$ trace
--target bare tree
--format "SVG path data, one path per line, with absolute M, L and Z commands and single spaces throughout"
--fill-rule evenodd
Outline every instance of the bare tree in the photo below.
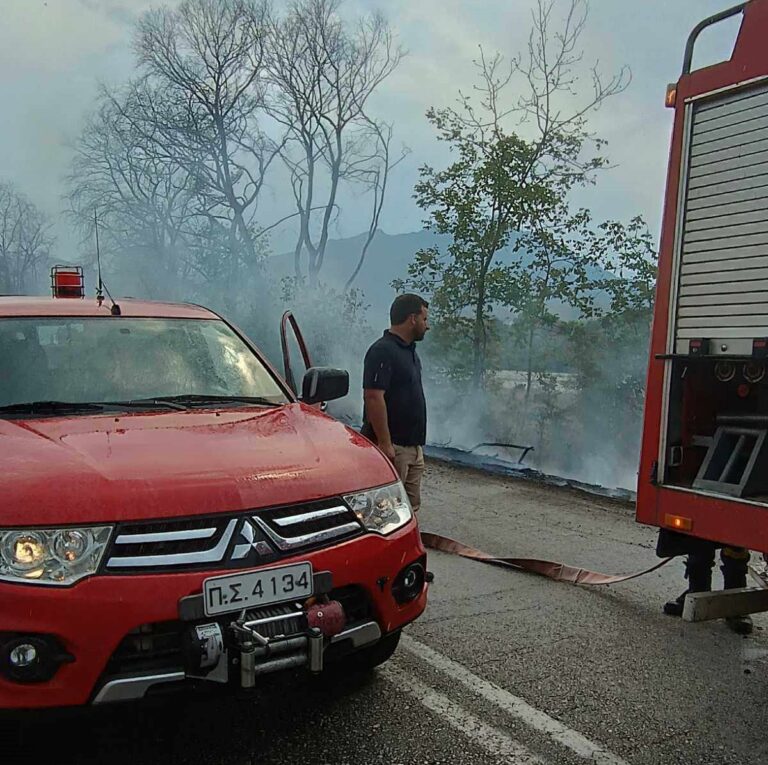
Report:
M 349 292 L 361 270 L 370 246 L 378 230 L 380 218 L 386 196 L 387 186 L 390 171 L 403 161 L 410 152 L 405 146 L 396 158 L 392 158 L 390 149 L 393 130 L 391 124 L 377 122 L 372 120 L 369 127 L 373 137 L 373 150 L 370 156 L 363 159 L 358 170 L 348 176 L 348 180 L 359 183 L 365 193 L 370 194 L 372 201 L 371 214 L 369 224 L 356 266 L 344 286 L 344 291 Z
M 299 219 L 299 230 L 294 252 L 295 277 L 315 285 L 324 263 L 330 225 L 337 211 L 340 185 L 345 182 L 362 184 L 372 191 L 373 209 L 368 241 L 360 255 L 363 260 L 376 230 L 386 187 L 386 178 L 391 166 L 389 148 L 391 129 L 368 116 L 367 108 L 370 97 L 399 64 L 404 52 L 395 45 L 390 27 L 379 13 L 362 19 L 354 30 L 349 30 L 338 15 L 339 0 L 296 0 L 283 18 L 273 18 L 270 25 L 268 67 L 274 94 L 270 102 L 270 114 L 288 133 L 280 155 L 289 171 Z M 361 262 L 347 284 L 352 283 L 361 266 Z M 302 264 L 304 252 L 307 256 L 306 271 Z
M 33 287 L 41 266 L 48 262 L 53 241 L 50 232 L 50 225 L 45 215 L 22 194 L 8 183 L 0 183 L 0 292 L 16 294 L 23 293 Z
M 154 10 L 145 14 L 139 22 L 136 47 L 144 72 L 163 94 L 167 102 L 175 104 L 174 119 L 164 121 L 162 104 L 148 103 L 138 112 L 146 122 L 135 121 L 135 128 L 154 140 L 161 154 L 172 158 L 193 175 L 198 198 L 204 200 L 197 212 L 207 220 L 202 225 L 205 230 L 226 233 L 232 251 L 242 251 L 247 262 L 253 264 L 256 259 L 254 215 L 266 172 L 282 145 L 271 141 L 259 128 L 258 116 L 264 102 L 264 81 L 262 76 L 265 45 L 264 33 L 266 6 L 262 0 L 184 0 L 178 8 Z
M 155 93 L 147 81 L 137 81 L 118 93 L 103 89 L 98 108 L 88 121 L 75 146 L 75 154 L 67 181 L 70 212 L 86 238 L 92 241 L 94 221 L 97 215 L 105 253 L 149 260 L 149 270 L 134 262 L 134 270 L 139 274 L 160 269 L 165 284 L 189 277 L 196 266 L 190 258 L 188 240 L 198 203 L 195 193 L 195 181 L 188 168 L 166 152 L 159 152 L 157 136 L 148 134 L 150 119 L 144 110 L 147 104 L 162 101 L 161 94 Z M 153 293 L 151 282 L 143 282 L 148 295 Z

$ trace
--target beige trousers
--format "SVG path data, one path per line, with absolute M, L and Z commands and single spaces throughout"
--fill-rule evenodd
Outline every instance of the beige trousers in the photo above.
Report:
M 421 482 L 425 467 L 423 449 L 419 446 L 402 446 L 394 445 L 395 455 L 394 465 L 405 487 L 410 503 L 415 513 L 420 509 L 421 501 Z

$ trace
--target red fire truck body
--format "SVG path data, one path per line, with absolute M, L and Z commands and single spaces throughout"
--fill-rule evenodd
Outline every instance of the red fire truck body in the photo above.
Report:
M 332 660 L 374 667 L 395 649 L 401 628 L 421 615 L 426 603 L 426 559 L 416 522 L 392 464 L 369 441 L 311 405 L 345 394 L 349 378 L 341 370 L 309 369 L 300 399 L 243 335 L 213 312 L 196 306 L 121 300 L 119 306 L 84 299 L 0 298 L 0 709 L 55 707 L 136 699 L 159 690 L 216 684 L 250 688 L 265 674 L 293 668 L 319 673 Z
M 695 28 L 688 40 L 682 77 L 667 90 L 667 105 L 675 109 L 660 248 L 659 267 L 650 353 L 636 516 L 640 522 L 731 545 L 768 552 L 768 376 L 768 88 L 768 0 L 752 0 L 705 20 Z M 691 72 L 692 55 L 699 33 L 708 26 L 741 15 L 741 26 L 730 60 Z

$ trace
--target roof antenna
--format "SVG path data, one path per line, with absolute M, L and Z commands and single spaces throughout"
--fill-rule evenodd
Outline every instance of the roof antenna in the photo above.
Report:
M 96 246 L 98 281 L 96 296 L 98 306 L 101 307 L 104 301 L 104 293 L 105 291 L 111 302 L 110 312 L 113 316 L 117 316 L 121 315 L 121 310 L 119 305 L 115 302 L 108 289 L 104 283 L 102 278 L 100 258 L 99 236 L 98 227 L 98 221 L 96 212 L 94 209 L 94 218 Z

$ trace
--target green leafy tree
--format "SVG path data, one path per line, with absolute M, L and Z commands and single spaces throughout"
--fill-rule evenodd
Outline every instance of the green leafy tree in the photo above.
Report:
M 578 275 L 566 283 L 558 279 L 565 265 L 558 270 L 547 265 L 550 260 L 562 256 L 564 242 L 572 241 L 585 225 L 584 213 L 567 213 L 567 196 L 574 187 L 590 182 L 607 161 L 599 155 L 603 143 L 588 130 L 587 116 L 628 83 L 625 69 L 605 83 L 595 68 L 591 71 L 593 92 L 583 97 L 578 68 L 581 56 L 577 46 L 586 20 L 587 6 L 583 0 L 570 0 L 561 28 L 553 28 L 554 1 L 538 0 L 526 56 L 506 64 L 500 54 L 488 60 L 482 51 L 476 64 L 479 82 L 472 96 L 461 95 L 457 107 L 428 110 L 427 117 L 456 158 L 445 170 L 422 166 L 414 194 L 419 206 L 428 213 L 427 229 L 450 236 L 450 245 L 418 252 L 403 284 L 431 293 L 437 322 L 472 320 L 472 375 L 475 386 L 482 384 L 488 362 L 489 325 L 497 307 L 505 307 L 515 312 L 528 312 L 551 296 L 575 301 L 574 284 L 584 280 Z M 538 255 L 534 266 L 526 262 L 523 248 L 517 245 L 520 234 L 529 243 L 535 243 Z M 536 267 L 549 270 L 537 295 L 531 298 L 529 294 Z M 510 93 L 515 76 L 523 78 L 523 95 L 515 99 Z M 501 253 L 512 243 L 513 258 L 502 258 Z
M 592 455 L 602 456 L 617 470 L 628 475 L 634 470 L 639 445 L 656 274 L 657 255 L 652 237 L 643 219 L 637 216 L 626 224 L 613 221 L 601 225 L 601 233 L 608 243 L 603 264 L 606 274 L 594 284 L 608 299 L 608 304 L 598 307 L 589 321 L 565 323 L 559 328 L 566 341 L 563 346 L 568 365 L 575 373 L 576 396 L 567 417 L 578 440 L 578 449 L 588 458 Z
M 609 272 L 609 276 L 595 283 L 597 288 L 605 291 L 611 297 L 610 314 L 616 319 L 626 318 L 634 314 L 647 317 L 649 321 L 654 302 L 658 257 L 654 241 L 646 223 L 641 216 L 636 216 L 626 224 L 615 221 L 608 221 L 600 226 L 604 239 L 606 256 L 604 262 L 604 269 Z
M 516 243 L 516 250 L 527 253 L 528 263 L 520 271 L 517 282 L 518 298 L 515 304 L 526 350 L 526 395 L 530 395 L 534 370 L 534 356 L 537 338 L 542 329 L 555 327 L 559 320 L 557 307 L 568 306 L 577 310 L 581 317 L 592 316 L 596 292 L 591 269 L 596 268 L 608 242 L 592 230 L 590 212 L 582 209 L 574 213 L 562 202 L 543 211 Z

